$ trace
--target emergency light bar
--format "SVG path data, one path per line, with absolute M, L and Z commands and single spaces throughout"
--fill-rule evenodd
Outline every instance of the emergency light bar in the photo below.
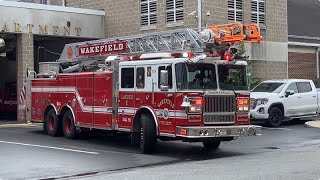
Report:
M 189 53 L 185 52 L 183 53 L 154 53 L 142 54 L 140 57 L 141 60 L 153 59 L 157 59 L 174 58 L 191 58 L 195 57 L 195 54 L 193 53 Z

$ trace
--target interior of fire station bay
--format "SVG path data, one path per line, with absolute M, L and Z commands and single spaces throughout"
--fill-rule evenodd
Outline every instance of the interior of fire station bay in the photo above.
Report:
M 104 30 L 104 21 L 105 12 L 97 10 L 76 9 L 74 8 L 49 6 L 29 3 L 21 3 L 6 1 L 0 1 L 0 31 L 0 121 L 24 121 L 26 117 L 26 104 L 30 102 L 31 97 L 26 97 L 25 82 L 28 70 L 39 73 L 39 63 L 44 62 L 53 62 L 58 60 L 65 44 L 95 39 L 105 37 Z

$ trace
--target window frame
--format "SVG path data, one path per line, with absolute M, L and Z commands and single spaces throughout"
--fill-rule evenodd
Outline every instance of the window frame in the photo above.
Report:
M 291 83 L 287 86 L 285 91 L 288 91 L 288 88 L 293 84 L 295 84 L 297 89 L 297 92 L 293 92 L 296 94 L 300 93 L 297 83 L 298 82 L 293 82 Z
M 50 0 L 40 0 L 40 4 L 49 5 L 50 5 Z
M 265 26 L 266 24 L 266 0 L 251 0 L 251 22 L 256 24 Z M 264 12 L 260 11 L 260 3 L 263 3 L 264 7 L 263 11 Z M 262 15 L 264 19 L 264 20 L 262 23 L 260 20 L 260 15 Z M 256 10 L 254 12 L 253 8 L 253 4 L 257 5 L 256 6 Z M 253 19 L 253 15 L 256 15 L 256 22 Z
M 312 87 L 310 83 L 311 82 L 297 82 L 296 85 L 297 83 L 297 87 L 299 91 L 299 93 L 308 93 L 312 92 Z M 310 88 L 310 91 L 303 91 L 301 90 L 302 88 L 298 85 L 300 84 L 308 84 Z
M 140 0 L 140 26 L 147 27 L 148 27 L 152 26 L 157 25 L 158 21 L 157 20 L 157 0 Z M 144 5 L 147 4 L 147 11 L 146 13 L 142 13 L 142 6 Z M 150 4 L 154 2 L 155 4 L 153 8 L 155 8 L 155 11 L 153 12 L 150 11 L 151 7 L 150 9 Z M 143 24 L 142 16 L 143 17 L 145 17 L 147 14 L 147 24 Z M 151 16 L 154 15 L 155 17 L 155 23 L 151 23 Z
M 184 4 L 183 0 L 181 1 L 182 3 L 182 7 L 178 8 L 177 7 L 177 1 L 179 0 L 166 0 L 166 23 L 174 23 L 183 22 L 184 20 Z M 179 11 L 182 10 L 182 19 L 177 20 L 177 11 Z M 173 21 L 169 21 L 168 14 L 168 13 L 172 12 L 173 12 Z M 170 8 L 170 10 L 168 6 L 168 1 L 172 1 L 173 7 L 173 9 Z
M 228 21 L 239 22 L 243 22 L 244 15 L 243 12 L 244 14 L 243 7 L 243 0 L 229 0 L 227 1 L 228 5 Z M 242 20 L 238 21 L 237 16 L 238 12 L 239 14 L 241 11 L 241 19 Z M 241 3 L 241 9 L 238 9 L 237 6 L 238 1 L 242 2 Z M 230 19 L 229 16 L 229 12 L 233 12 L 233 19 Z M 229 6 L 229 2 L 232 2 L 233 3 L 233 7 L 231 9 Z
M 120 86 L 120 87 L 124 89 L 134 89 L 135 87 L 135 68 L 133 67 L 123 67 L 122 69 L 121 67 L 121 70 L 120 74 L 121 72 L 121 76 L 120 83 L 121 81 Z M 123 75 L 128 73 L 126 73 L 122 72 L 126 69 L 133 69 L 133 74 L 132 79 L 133 77 L 133 83 L 132 85 L 134 86 L 130 87 L 132 86 L 128 87 L 124 87 L 124 80 L 125 76 L 127 78 L 128 76 Z
M 168 70 L 168 83 L 168 89 L 172 89 L 173 87 L 173 70 L 172 65 L 167 65 L 167 66 L 165 65 L 161 65 L 163 66 L 158 66 L 158 88 L 161 89 L 160 86 L 160 76 L 161 76 L 160 74 L 161 70 Z M 168 68 L 169 66 L 171 69 L 171 71 L 169 71 Z
M 137 67 L 136 70 L 136 85 L 137 89 L 144 89 L 145 87 L 145 78 L 146 80 L 145 75 L 145 68 L 143 67 Z M 139 71 L 140 69 L 144 70 L 142 72 L 142 76 L 143 86 L 139 86 L 138 83 L 139 83 L 138 78 L 140 74 L 139 75 Z

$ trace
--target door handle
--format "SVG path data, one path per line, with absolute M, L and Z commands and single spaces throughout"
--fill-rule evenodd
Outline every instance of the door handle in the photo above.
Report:
M 296 97 L 300 99 L 302 97 Z
M 311 97 L 318 97 L 315 95 L 313 96 Z

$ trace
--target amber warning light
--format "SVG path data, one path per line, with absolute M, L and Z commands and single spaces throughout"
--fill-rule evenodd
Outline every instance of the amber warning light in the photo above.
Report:
M 90 45 L 86 46 L 82 46 L 78 47 L 78 55 L 81 56 L 96 55 L 111 54 L 122 53 L 126 52 L 126 42 L 117 42 L 115 43 L 109 43 Z

